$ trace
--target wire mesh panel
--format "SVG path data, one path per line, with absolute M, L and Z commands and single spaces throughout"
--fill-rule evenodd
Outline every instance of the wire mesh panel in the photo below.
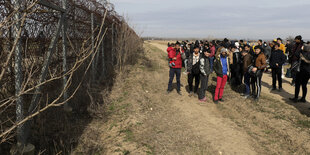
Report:
M 31 0 L 27 1 L 17 0 L 12 1 L 0 0 L 0 86 L 0 126 L 1 150 L 5 150 L 5 147 L 13 144 L 20 143 L 22 147 L 29 143 L 40 144 L 42 148 L 51 144 L 48 142 L 42 142 L 35 137 L 41 137 L 42 122 L 49 120 L 44 126 L 54 125 L 52 124 L 62 119 L 57 117 L 65 117 L 62 105 L 66 104 L 74 111 L 82 111 L 87 109 L 88 101 L 85 96 L 85 90 L 102 80 L 108 83 L 112 82 L 116 71 L 120 69 L 131 54 L 127 52 L 135 52 L 142 47 L 142 43 L 138 35 L 129 27 L 124 18 L 116 13 L 112 4 L 105 0 Z M 25 141 L 15 140 L 19 136 L 23 137 Z M 22 127 L 22 132 L 15 132 Z M 18 112 L 15 110 L 19 108 L 23 108 Z M 135 45 L 130 48 L 129 43 Z M 40 119 L 36 116 L 40 115 Z M 54 117 L 58 119 L 50 119 Z

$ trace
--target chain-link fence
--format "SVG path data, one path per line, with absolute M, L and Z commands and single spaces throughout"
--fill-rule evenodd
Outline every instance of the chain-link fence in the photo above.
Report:
M 81 99 L 85 94 L 86 87 L 91 87 L 103 78 L 106 83 L 111 83 L 115 74 L 115 69 L 120 70 L 126 63 L 130 63 L 134 61 L 135 53 L 142 48 L 142 43 L 138 35 L 129 27 L 124 18 L 116 13 L 112 4 L 105 0 L 31 0 L 27 1 L 19 0 L 0 0 L 0 82 L 1 86 L 0 93 L 0 129 L 1 147 L 5 144 L 17 144 L 18 151 L 29 143 L 29 138 L 38 127 L 35 120 L 39 114 L 46 113 L 46 117 L 57 115 L 54 110 L 48 110 L 52 107 L 59 110 L 60 105 L 65 112 L 70 112 L 75 110 L 86 109 L 88 101 Z

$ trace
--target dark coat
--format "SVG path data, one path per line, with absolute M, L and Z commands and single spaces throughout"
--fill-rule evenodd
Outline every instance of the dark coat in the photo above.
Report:
M 200 58 L 200 73 L 205 76 L 209 75 L 210 73 L 211 75 L 211 71 L 209 59 L 204 56 L 205 57 Z
M 216 56 L 216 57 L 213 67 L 214 70 L 217 75 L 217 76 L 222 77 L 223 77 L 223 69 L 221 60 L 220 55 L 220 54 L 219 52 Z M 229 77 L 231 75 L 229 75 L 230 73 L 230 69 L 229 65 L 230 66 L 229 62 L 230 62 L 228 58 L 228 55 L 227 58 L 227 67 L 228 71 L 227 73 Z
M 190 56 L 188 58 L 187 68 L 187 72 L 192 73 L 193 63 L 193 55 L 195 54 L 190 54 Z M 200 60 L 202 56 L 202 54 L 200 54 L 198 60 Z M 198 64 L 199 66 L 199 61 Z
M 269 63 L 271 68 L 282 68 L 282 66 L 285 62 L 286 60 L 286 56 L 284 55 L 282 50 L 276 50 L 272 52 L 270 58 Z M 278 64 L 278 66 L 275 65 Z
M 308 72 L 306 73 L 310 74 L 310 64 L 302 60 L 301 59 L 300 71 L 303 72 Z M 310 61 L 310 52 L 301 51 L 303 52 L 301 52 L 302 54 L 305 58 L 306 59 Z

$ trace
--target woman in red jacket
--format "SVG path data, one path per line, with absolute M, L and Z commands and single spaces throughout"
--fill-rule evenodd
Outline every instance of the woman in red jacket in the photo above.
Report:
M 180 81 L 181 73 L 182 63 L 182 59 L 181 55 L 185 52 L 181 50 L 181 47 L 179 42 L 178 41 L 175 45 L 175 49 L 169 51 L 168 55 L 169 59 L 169 64 L 170 68 L 169 75 L 169 80 L 167 93 L 169 94 L 172 90 L 172 84 L 174 77 L 174 75 L 176 75 L 177 85 L 177 91 L 179 95 L 181 95 L 180 86 L 181 86 Z

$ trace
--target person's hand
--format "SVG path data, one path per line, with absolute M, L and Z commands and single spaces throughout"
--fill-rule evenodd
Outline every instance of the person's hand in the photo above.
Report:
M 303 54 L 300 54 L 300 58 L 301 60 L 305 60 L 305 56 L 304 58 Z
M 257 68 L 255 67 L 251 70 L 254 72 L 258 71 L 257 70 Z
M 176 56 L 175 58 L 174 56 L 173 60 L 177 60 Z
M 276 64 L 277 68 L 279 65 L 277 62 Z

